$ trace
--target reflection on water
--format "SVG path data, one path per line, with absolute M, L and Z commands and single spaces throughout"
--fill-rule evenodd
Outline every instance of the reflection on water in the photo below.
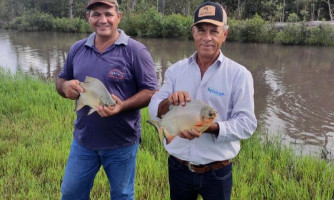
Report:
M 270 134 L 280 134 L 284 143 L 290 145 L 299 153 L 326 156 L 329 160 L 334 160 L 334 60 L 334 47 L 286 46 L 267 44 L 247 44 L 227 42 L 222 49 L 225 55 L 246 66 L 252 73 L 254 78 L 256 115 L 261 126 L 268 130 Z M 87 34 L 43 33 L 34 33 L 5 31 L 0 29 L 0 65 L 12 71 L 22 70 L 28 73 L 39 75 L 49 79 L 54 78 L 59 73 L 72 43 L 87 36 Z M 164 39 L 149 39 L 137 38 L 147 46 L 151 53 L 156 67 L 158 77 L 161 85 L 165 70 L 173 63 L 192 54 L 196 50 L 193 41 L 170 40 Z
M 32 74 L 36 74 L 46 78 L 51 78 L 57 75 L 63 64 L 69 48 L 73 41 L 78 40 L 87 36 L 87 34 L 56 33 L 52 32 L 46 32 L 42 33 L 38 32 L 28 32 L 6 31 L 0 29 L 0 65 L 8 69 L 12 72 L 16 72 L 18 69 Z
M 334 92 L 333 88 L 334 84 L 334 56 L 334 48 L 322 47 L 296 46 L 281 46 L 257 44 L 248 44 L 246 48 L 235 47 L 240 45 L 228 44 L 226 47 L 226 54 L 243 64 L 249 67 L 253 74 L 255 83 L 256 112 L 259 120 L 268 130 L 282 133 L 285 144 L 291 144 L 299 152 L 305 154 L 322 154 L 328 158 L 334 159 Z

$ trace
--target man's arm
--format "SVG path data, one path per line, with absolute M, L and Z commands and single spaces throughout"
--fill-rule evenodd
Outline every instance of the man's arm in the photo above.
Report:
M 121 100 L 116 96 L 112 94 L 112 96 L 115 100 L 116 101 L 116 105 L 112 107 L 100 106 L 99 107 L 97 111 L 101 117 L 106 117 L 114 115 L 120 112 L 123 112 L 128 110 L 139 109 L 146 107 L 149 103 L 153 95 L 156 91 L 155 90 L 143 89 L 128 99 L 124 101 Z
M 58 78 L 56 82 L 56 89 L 57 91 L 62 97 L 67 98 L 74 100 L 78 98 L 80 94 L 80 92 L 84 92 L 83 88 L 81 86 L 80 88 L 79 81 L 77 80 L 67 80 L 62 78 Z
M 137 109 L 140 109 L 145 107 L 148 106 L 149 103 L 153 95 L 156 91 L 156 90 L 143 89 L 128 99 L 124 101 L 123 102 L 122 111 Z
M 158 117 L 160 118 L 166 113 L 169 111 L 169 106 L 172 105 L 170 104 L 178 106 L 177 105 L 185 106 L 186 104 L 186 102 L 190 102 L 191 100 L 189 93 L 185 91 L 175 91 L 177 92 L 173 92 L 170 96 L 159 103 L 158 112 Z

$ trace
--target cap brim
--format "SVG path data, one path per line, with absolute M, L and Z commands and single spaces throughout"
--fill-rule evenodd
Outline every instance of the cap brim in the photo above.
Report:
M 89 9 L 94 5 L 98 3 L 104 4 L 110 6 L 110 7 L 114 7 L 117 6 L 113 3 L 109 3 L 104 1 L 97 1 L 93 2 L 87 5 L 86 8 L 87 9 Z
M 225 24 L 223 22 L 219 22 L 215 20 L 208 19 L 204 19 L 202 20 L 201 20 L 195 23 L 190 27 L 192 27 L 197 24 L 202 23 L 208 23 L 218 26 L 222 26 Z

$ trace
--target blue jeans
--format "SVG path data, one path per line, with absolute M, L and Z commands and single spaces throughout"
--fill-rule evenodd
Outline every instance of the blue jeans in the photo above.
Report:
M 74 139 L 73 139 L 69 156 L 67 163 L 61 188 L 62 196 L 61 200 L 89 200 L 90 196 L 90 192 L 93 186 L 94 179 L 102 164 L 108 178 L 110 185 L 110 195 L 113 200 L 134 200 L 134 182 L 135 174 L 136 156 L 139 144 L 139 142 L 137 142 L 133 145 L 127 147 L 108 150 L 95 151 L 86 148 L 81 145 Z
M 232 185 L 232 163 L 231 163 L 223 168 L 208 172 L 204 173 L 195 173 L 190 171 L 187 166 L 170 156 L 168 160 L 169 169 L 169 173 L 170 195 L 171 200 L 197 200 L 198 195 L 201 195 L 204 200 L 229 200 L 231 195 Z

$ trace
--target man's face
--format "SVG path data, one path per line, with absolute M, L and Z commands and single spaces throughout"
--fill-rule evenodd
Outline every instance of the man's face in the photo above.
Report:
M 89 23 L 98 36 L 103 37 L 112 37 L 116 32 L 118 28 L 118 25 L 120 21 L 121 17 L 121 13 L 118 13 L 115 6 L 111 7 L 106 5 L 101 4 L 103 5 L 97 5 L 93 7 L 87 15 L 87 18 Z
M 198 56 L 203 57 L 215 57 L 219 55 L 220 49 L 223 43 L 225 42 L 228 33 L 227 29 L 226 32 L 223 27 L 219 27 L 209 23 L 202 23 L 198 24 L 192 28 L 192 33 L 195 41 L 195 45 L 198 52 Z

